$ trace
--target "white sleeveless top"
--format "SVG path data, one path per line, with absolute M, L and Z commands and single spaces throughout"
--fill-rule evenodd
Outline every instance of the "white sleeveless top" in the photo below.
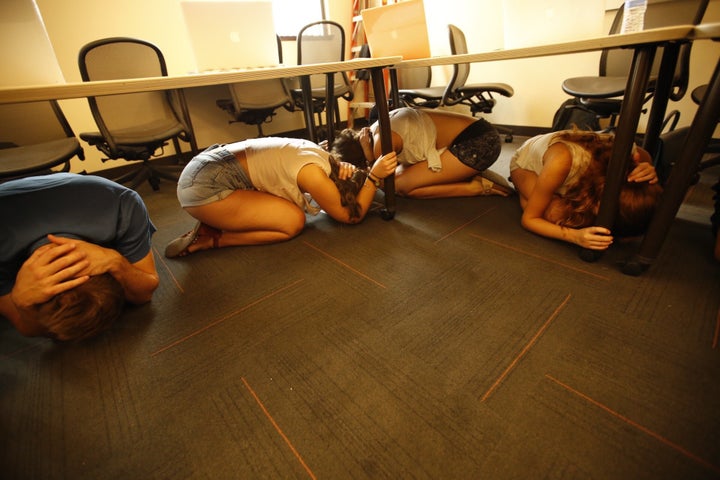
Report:
M 442 152 L 436 149 L 437 131 L 432 118 L 421 110 L 405 107 L 392 110 L 389 114 L 391 130 L 400 136 L 403 141 L 402 151 L 397 156 L 398 163 L 404 165 L 410 165 L 424 161 L 428 161 L 428 168 L 433 171 L 440 171 L 442 167 L 440 156 Z M 373 135 L 377 132 L 379 126 L 376 121 L 370 128 Z
M 543 157 L 548 148 L 555 143 L 562 143 L 568 148 L 571 154 L 572 163 L 570 171 L 567 177 L 556 193 L 563 195 L 569 187 L 576 183 L 579 176 L 586 170 L 592 159 L 590 153 L 579 145 L 574 143 L 561 140 L 555 137 L 565 131 L 559 131 L 533 137 L 524 142 L 518 149 L 513 156 L 510 163 L 510 171 L 520 168 L 534 172 L 539 175 L 543 167 Z
M 264 137 L 248 142 L 245 151 L 248 167 L 248 174 L 253 185 L 257 190 L 269 193 L 293 202 L 309 214 L 316 215 L 320 212 L 320 208 L 312 204 L 310 196 L 303 193 L 299 188 L 297 182 L 297 176 L 301 168 L 309 164 L 314 164 L 320 166 L 326 174 L 330 174 L 330 168 L 329 153 L 317 145 L 309 141 L 301 139 L 270 137 Z

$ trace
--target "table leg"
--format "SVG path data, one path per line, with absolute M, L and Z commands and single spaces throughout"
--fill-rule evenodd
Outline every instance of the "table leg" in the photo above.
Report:
M 643 102 L 649 79 L 651 67 L 656 49 L 656 45 L 640 45 L 634 52 L 631 68 L 621 107 L 611 156 L 608 166 L 605 185 L 601 200 L 595 225 L 612 228 L 618 208 L 620 191 L 626 176 L 626 172 Z M 595 261 L 602 255 L 601 251 L 582 248 L 580 254 L 581 258 L 586 261 Z
M 630 275 L 638 275 L 648 269 L 658 254 L 690 184 L 692 178 L 696 173 L 704 152 L 711 139 L 720 117 L 720 63 L 718 61 L 705 95 L 693 119 L 682 149 L 682 154 L 672 169 L 659 204 L 640 247 L 639 252 L 630 259 L 622 268 L 623 273 Z
M 190 113 L 185 98 L 184 89 L 177 89 L 178 102 L 180 105 L 182 118 L 188 129 L 189 140 L 192 156 L 196 156 L 199 152 L 196 137 L 192 123 Z M 181 152 L 175 152 L 179 155 Z
M 309 140 L 317 144 L 317 135 L 314 120 L 314 109 L 310 79 L 310 75 L 304 75 L 300 77 L 302 94 L 303 110 Z
M 664 118 L 667 108 L 673 86 L 677 60 L 679 56 L 680 44 L 676 42 L 672 42 L 664 47 L 663 54 L 654 93 L 653 100 L 648 120 L 645 136 L 643 142 L 643 148 L 648 151 L 651 157 L 655 159 L 658 149 L 659 140 L 663 125 Z
M 335 76 L 335 72 L 330 72 L 326 74 L 326 105 L 325 110 L 326 114 L 327 136 L 328 146 L 332 145 L 335 134 L 335 102 L 334 96 L 335 84 L 334 80 Z
M 384 77 L 382 68 L 372 68 L 370 72 L 378 117 L 382 155 L 392 152 L 392 140 L 391 135 L 388 104 L 386 95 Z M 387 220 L 393 219 L 395 214 L 395 199 L 394 174 L 385 178 L 384 183 L 385 204 L 386 208 L 382 213 L 382 217 Z
M 398 87 L 397 71 L 394 67 L 389 69 L 390 85 L 391 103 L 394 109 L 400 108 L 400 100 L 399 96 Z

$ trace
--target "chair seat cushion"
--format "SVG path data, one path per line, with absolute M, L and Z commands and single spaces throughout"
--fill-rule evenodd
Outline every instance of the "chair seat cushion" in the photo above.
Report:
M 345 95 L 349 95 L 352 91 L 351 87 L 347 85 L 343 84 L 335 84 L 333 95 L 336 97 L 341 97 Z M 313 98 L 326 99 L 326 91 L 324 87 L 319 88 L 312 88 L 311 93 Z M 297 88 L 292 90 L 293 96 L 300 97 L 302 96 L 302 89 Z
M 22 174 L 30 172 L 42 170 L 62 164 L 82 151 L 81 147 L 76 138 L 70 137 L 41 143 L 32 145 L 0 149 L 0 175 L 7 175 Z
M 567 79 L 563 82 L 562 87 L 563 91 L 575 97 L 588 98 L 609 98 L 623 96 L 627 83 L 627 78 L 620 76 L 607 76 L 603 77 L 593 76 L 587 76 L 585 77 L 576 77 Z
M 442 98 L 445 91 L 445 86 L 438 86 L 436 87 L 430 87 L 410 89 L 399 89 L 397 93 L 401 96 L 414 97 L 426 99 L 438 99 Z
M 181 124 L 163 121 L 114 130 L 112 134 L 117 145 L 145 145 L 161 143 L 174 137 L 185 130 Z M 103 136 L 98 132 L 84 132 L 79 135 L 81 139 L 92 145 L 104 142 Z
M 457 89 L 460 92 L 480 91 L 496 93 L 508 97 L 512 97 L 514 94 L 514 89 L 510 85 L 502 83 L 476 83 L 472 84 L 467 84 Z

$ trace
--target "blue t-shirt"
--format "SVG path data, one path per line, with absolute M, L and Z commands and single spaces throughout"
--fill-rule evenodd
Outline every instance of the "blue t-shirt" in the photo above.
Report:
M 0 295 L 5 295 L 11 291 L 20 267 L 33 251 L 41 245 L 48 243 L 47 234 L 80 239 L 117 251 L 131 263 L 139 261 L 150 252 L 152 235 L 156 230 L 150 219 L 141 197 L 134 191 L 102 177 L 67 173 L 57 173 L 49 175 L 25 178 L 0 184 Z

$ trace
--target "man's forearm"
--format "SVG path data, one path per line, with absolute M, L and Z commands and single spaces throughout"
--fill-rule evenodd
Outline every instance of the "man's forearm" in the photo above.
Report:
M 130 263 L 121 255 L 116 252 L 116 254 L 107 271 L 119 282 L 123 289 L 127 301 L 136 304 L 142 304 L 151 300 L 153 294 L 159 283 L 158 275 L 155 273 L 150 273 Z

